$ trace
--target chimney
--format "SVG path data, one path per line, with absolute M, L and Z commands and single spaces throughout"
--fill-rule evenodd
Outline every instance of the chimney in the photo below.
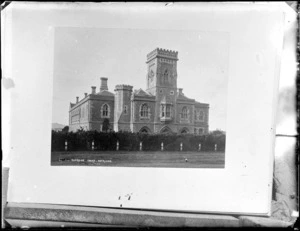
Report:
M 96 94 L 96 87 L 94 86 L 90 87 L 92 88 L 92 94 Z
M 178 88 L 179 92 L 179 94 L 184 94 L 182 93 L 183 89 L 183 88 Z
M 79 101 L 79 97 L 77 95 L 76 99 L 76 103 L 80 102 Z
M 108 90 L 107 82 L 108 78 L 104 77 L 99 78 L 101 79 L 100 91 L 107 90 Z
M 86 93 L 84 93 L 85 97 L 87 97 L 89 95 Z

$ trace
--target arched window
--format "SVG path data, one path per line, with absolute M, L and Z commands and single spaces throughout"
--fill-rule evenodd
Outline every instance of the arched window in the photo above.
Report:
M 187 107 L 183 107 L 182 109 L 182 113 L 181 116 L 183 119 L 187 119 L 188 117 L 188 112 Z
M 104 118 L 109 118 L 110 114 L 110 109 L 108 104 L 103 104 L 101 110 L 101 117 Z
M 180 133 L 183 134 L 187 134 L 188 132 L 189 131 L 185 128 L 183 128 Z
M 142 128 L 141 128 L 139 132 L 142 133 L 150 133 L 150 129 L 148 127 L 144 127 Z
M 204 113 L 205 112 L 201 111 L 199 113 L 199 119 L 200 121 L 204 121 Z
M 149 114 L 149 109 L 147 105 L 148 104 L 144 104 L 141 106 L 140 115 L 142 118 L 148 118 Z

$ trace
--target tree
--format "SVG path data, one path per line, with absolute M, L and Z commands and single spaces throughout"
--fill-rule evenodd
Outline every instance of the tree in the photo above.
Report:
M 108 132 L 107 131 L 109 130 L 110 126 L 109 119 L 105 118 L 102 125 L 102 131 Z
M 69 126 L 65 126 L 62 130 L 62 132 L 67 133 L 68 133 L 69 129 Z
M 210 134 L 215 135 L 224 135 L 225 133 L 226 132 L 219 129 L 217 129 L 215 130 L 210 132 Z

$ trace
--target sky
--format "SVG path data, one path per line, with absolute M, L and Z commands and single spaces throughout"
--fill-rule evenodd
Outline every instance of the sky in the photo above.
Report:
M 96 86 L 98 92 L 100 85 L 100 77 L 108 77 L 108 89 L 113 93 L 116 84 L 130 84 L 136 89 L 146 89 L 146 75 L 147 71 L 146 60 L 146 55 L 157 47 L 171 50 L 178 51 L 177 71 L 178 75 L 177 84 L 178 88 L 183 88 L 183 92 L 187 97 L 192 98 L 200 102 L 210 104 L 209 126 L 211 130 L 219 129 L 226 130 L 226 122 L 228 71 L 230 40 L 229 33 L 209 31 L 166 30 L 93 28 L 79 27 L 57 27 L 55 30 L 54 53 L 53 99 L 53 109 L 52 122 L 68 125 L 68 112 L 70 102 L 74 103 L 77 95 L 81 100 L 85 93 L 91 93 L 91 86 Z

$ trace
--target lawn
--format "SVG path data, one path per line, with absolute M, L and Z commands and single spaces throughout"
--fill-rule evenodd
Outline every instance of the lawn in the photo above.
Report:
M 160 152 L 146 152 L 138 151 L 134 152 L 124 151 L 78 151 L 74 152 L 67 151 L 63 152 L 51 152 L 51 166 L 104 166 L 127 167 L 162 167 L 185 168 L 225 168 L 225 152 L 170 152 L 166 151 Z

